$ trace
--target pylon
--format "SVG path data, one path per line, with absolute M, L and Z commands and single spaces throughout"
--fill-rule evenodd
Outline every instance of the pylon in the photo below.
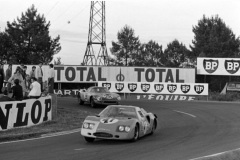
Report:
M 103 1 L 91 1 L 90 18 L 89 24 L 88 41 L 84 57 L 83 62 L 84 65 L 108 65 L 108 55 L 106 45 L 106 32 L 105 13 L 105 2 Z M 98 49 L 97 59 L 94 51 Z

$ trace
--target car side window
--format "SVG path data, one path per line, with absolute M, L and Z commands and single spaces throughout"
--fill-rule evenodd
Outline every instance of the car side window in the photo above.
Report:
M 139 115 L 143 118 L 144 116 L 142 112 L 140 111 L 138 111 Z
M 89 88 L 88 87 L 87 92 L 90 92 L 91 88 Z

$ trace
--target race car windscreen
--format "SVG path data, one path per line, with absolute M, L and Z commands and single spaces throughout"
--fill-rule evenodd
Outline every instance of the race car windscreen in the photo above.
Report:
M 133 118 L 137 118 L 137 114 L 135 108 L 127 107 L 108 107 L 102 111 L 99 115 L 99 116 L 104 117 L 124 117 Z

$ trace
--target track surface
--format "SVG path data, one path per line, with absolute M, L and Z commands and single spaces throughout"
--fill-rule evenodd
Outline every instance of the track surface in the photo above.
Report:
M 200 102 L 177 102 L 155 101 L 133 101 L 129 100 L 122 103 L 127 104 L 136 105 L 145 108 L 146 110 L 157 114 L 159 118 L 159 123 L 158 128 L 153 136 L 147 136 L 133 143 L 122 141 L 98 140 L 91 144 L 85 142 L 79 133 L 75 133 L 67 135 L 48 138 L 36 140 L 5 144 L 0 144 L 0 160 L 12 160 L 16 159 L 29 160 L 41 160 L 45 159 L 58 160 L 122 160 L 143 160 L 147 159 L 156 160 L 187 160 L 220 152 L 237 148 L 240 148 L 240 104 L 228 103 Z M 88 105 L 78 106 L 76 100 L 71 98 L 59 99 L 59 103 L 68 105 L 70 107 L 78 107 L 83 110 L 89 110 L 99 113 L 103 108 L 92 109 Z

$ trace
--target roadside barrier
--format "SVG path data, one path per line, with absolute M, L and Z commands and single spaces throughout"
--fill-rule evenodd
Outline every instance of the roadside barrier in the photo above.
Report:
M 0 105 L 0 131 L 2 131 L 14 128 L 21 127 L 27 127 L 40 124 L 43 122 L 52 120 L 52 98 L 51 96 L 47 96 L 45 97 L 41 97 L 38 99 L 28 99 L 21 101 L 15 101 L 1 102 Z

